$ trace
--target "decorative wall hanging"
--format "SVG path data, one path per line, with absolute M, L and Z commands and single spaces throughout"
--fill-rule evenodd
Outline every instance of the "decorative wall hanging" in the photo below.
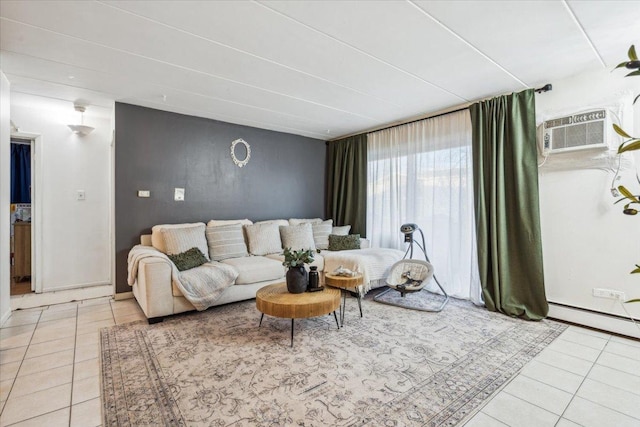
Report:
M 243 167 L 249 162 L 251 153 L 250 145 L 245 141 L 240 138 L 233 141 L 230 148 L 231 156 L 235 164 L 239 167 Z M 235 152 L 236 145 L 243 144 L 246 150 L 246 157 L 242 160 L 238 159 Z

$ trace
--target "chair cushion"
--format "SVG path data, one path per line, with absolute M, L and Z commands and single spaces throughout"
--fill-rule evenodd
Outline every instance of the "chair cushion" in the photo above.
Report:
M 282 247 L 278 223 L 256 223 L 256 224 L 244 226 L 249 246 L 249 251 L 251 254 L 260 256 L 274 253 L 278 253 L 282 251 Z
M 209 253 L 212 260 L 219 261 L 229 258 L 245 257 L 249 255 L 245 243 L 243 229 L 241 224 L 231 224 L 233 225 L 213 226 L 207 226 L 206 231 L 206 238 L 208 243 Z
M 308 223 L 291 226 L 280 226 L 279 229 L 283 248 L 289 248 L 294 251 L 307 250 L 315 251 L 316 249 L 313 236 L 312 225 Z
M 248 219 L 226 220 L 215 220 L 211 219 L 207 224 L 207 226 L 216 226 L 231 225 L 235 224 L 248 225 L 252 225 L 253 223 L 252 221 Z
M 236 285 L 241 285 L 283 278 L 285 274 L 285 269 L 281 262 L 266 257 L 258 256 L 251 256 L 247 257 L 226 259 L 221 262 L 235 268 L 239 274 L 236 280 Z
M 166 254 L 166 247 L 164 238 L 162 234 L 162 229 L 175 228 L 181 228 L 198 227 L 204 224 L 202 223 L 184 223 L 180 224 L 166 224 L 156 225 L 152 227 L 151 242 L 151 246 L 157 249 L 161 252 Z

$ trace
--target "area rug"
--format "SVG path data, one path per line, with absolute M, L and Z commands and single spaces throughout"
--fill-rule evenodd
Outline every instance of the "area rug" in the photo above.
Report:
M 452 299 L 441 313 L 415 311 L 373 302 L 369 296 L 363 303 L 364 318 L 360 318 L 356 300 L 348 298 L 344 327 L 338 330 L 333 316 L 296 320 L 294 347 L 290 347 L 290 320 L 265 316 L 262 326 L 258 327 L 260 315 L 253 301 L 229 304 L 202 312 L 174 316 L 154 325 L 138 322 L 101 330 L 101 360 L 104 426 L 170 425 L 245 426 L 425 426 L 455 425 L 464 420 L 566 328 L 554 321 L 528 322 L 489 312 L 466 301 Z

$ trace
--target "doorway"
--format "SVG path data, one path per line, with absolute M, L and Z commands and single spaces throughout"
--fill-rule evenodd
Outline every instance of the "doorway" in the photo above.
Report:
M 34 139 L 11 137 L 10 151 L 11 155 L 10 202 L 10 267 L 11 271 L 10 296 L 30 293 L 35 290 L 33 268 L 33 241 L 32 219 L 35 175 L 34 161 L 35 155 Z

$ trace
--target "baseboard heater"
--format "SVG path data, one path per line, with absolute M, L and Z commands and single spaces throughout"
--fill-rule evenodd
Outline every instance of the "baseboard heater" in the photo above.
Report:
M 596 310 L 579 307 L 551 301 L 548 301 L 549 305 L 549 318 L 559 320 L 597 330 L 607 333 L 629 337 L 640 340 L 640 319 L 627 317 L 619 315 L 601 312 Z

